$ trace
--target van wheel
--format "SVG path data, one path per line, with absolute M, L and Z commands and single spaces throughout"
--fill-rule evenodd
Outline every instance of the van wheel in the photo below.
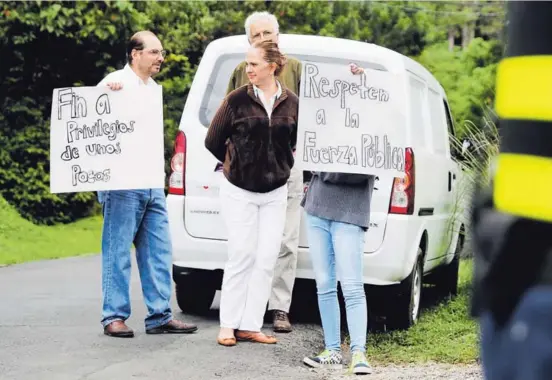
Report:
M 456 296 L 458 293 L 459 267 L 460 257 L 464 244 L 464 235 L 462 231 L 460 231 L 454 257 L 451 263 L 439 269 L 434 282 L 439 293 L 445 296 Z
M 199 273 L 197 272 L 192 272 L 188 274 L 179 276 L 175 280 L 175 289 L 177 304 L 183 313 L 201 315 L 206 315 L 209 311 L 213 302 L 217 287 L 212 277 L 206 274 L 204 270 Z
M 399 285 L 399 289 L 389 301 L 390 309 L 387 314 L 386 323 L 387 330 L 395 330 L 407 329 L 417 323 L 420 313 L 421 296 L 423 285 L 423 253 L 421 248 L 418 248 L 418 258 L 410 275 Z

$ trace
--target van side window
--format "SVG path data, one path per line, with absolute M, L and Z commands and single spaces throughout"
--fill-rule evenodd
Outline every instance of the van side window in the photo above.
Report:
M 453 121 L 451 115 L 450 109 L 446 100 L 442 100 L 445 108 L 446 119 L 448 128 L 449 136 L 449 145 L 452 153 L 454 145 L 455 133 Z
M 411 127 L 410 132 L 411 143 L 414 148 L 427 148 L 427 139 L 426 134 L 427 124 L 423 113 L 425 108 L 426 98 L 426 85 L 421 81 L 411 76 L 410 77 L 410 83 L 409 90 L 410 94 L 409 98 L 410 114 Z
M 208 82 L 200 108 L 199 118 L 202 125 L 208 127 L 218 108 L 225 97 L 228 84 L 232 74 L 237 65 L 244 60 L 245 54 L 242 53 L 238 54 L 230 54 L 222 55 L 217 61 Z
M 428 91 L 429 97 L 429 104 L 432 129 L 432 138 L 433 152 L 446 155 L 448 150 L 449 141 L 447 135 L 446 119 L 441 95 L 432 89 Z

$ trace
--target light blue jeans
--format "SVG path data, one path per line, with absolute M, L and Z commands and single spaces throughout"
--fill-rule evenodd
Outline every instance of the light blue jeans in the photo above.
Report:
M 137 262 L 141 281 L 143 295 L 148 312 L 145 321 L 145 328 L 149 329 L 164 325 L 172 319 L 172 313 L 170 307 L 172 254 L 165 197 L 163 189 L 144 189 L 142 190 L 123 190 L 98 192 L 98 198 L 103 207 L 104 221 L 102 235 L 102 280 L 103 300 L 102 325 L 105 326 L 116 320 L 126 321 L 131 314 L 130 293 L 131 259 L 130 251 L 133 242 L 135 246 Z
M 365 352 L 366 348 L 367 322 L 367 307 L 363 281 L 363 256 L 365 236 L 365 231 L 359 226 L 320 218 L 307 213 L 309 251 L 316 280 L 318 299 L 326 349 L 340 351 L 340 310 L 337 295 L 337 282 L 339 278 L 345 301 L 347 321 L 351 344 L 351 350 Z

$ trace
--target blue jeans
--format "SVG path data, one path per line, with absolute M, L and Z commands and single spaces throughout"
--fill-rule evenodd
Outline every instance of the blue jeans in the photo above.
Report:
M 367 324 L 367 307 L 363 279 L 363 263 L 365 231 L 360 227 L 355 225 L 328 220 L 307 214 L 309 250 L 316 280 L 318 299 L 326 349 L 340 351 L 340 310 L 337 295 L 337 281 L 339 277 L 345 301 L 347 322 L 351 343 L 351 350 L 365 352 L 366 346 Z
M 103 300 L 102 325 L 106 326 L 116 320 L 126 321 L 131 314 L 130 297 L 131 260 L 130 251 L 133 242 L 136 249 L 136 255 L 143 295 L 148 312 L 145 322 L 146 329 L 156 328 L 172 320 L 170 305 L 171 287 L 171 272 L 172 256 L 165 197 L 163 189 L 144 189 L 142 190 L 124 190 L 99 192 L 98 197 L 103 206 L 104 221 L 102 235 L 102 280 Z
M 481 316 L 481 357 L 485 378 L 489 380 L 541 380 L 550 379 L 552 375 L 552 286 L 539 285 L 527 290 L 520 300 L 511 317 L 504 326 L 498 326 L 488 312 Z

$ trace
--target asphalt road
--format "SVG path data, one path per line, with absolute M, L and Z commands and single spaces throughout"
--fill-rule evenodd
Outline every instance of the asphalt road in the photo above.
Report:
M 331 376 L 310 371 L 301 362 L 303 357 L 322 348 L 322 333 L 319 325 L 301 324 L 290 334 L 281 334 L 279 343 L 275 345 L 244 343 L 228 348 L 216 344 L 218 324 L 216 311 L 211 317 L 203 318 L 182 315 L 173 298 L 173 309 L 176 319 L 197 322 L 199 331 L 191 335 L 148 335 L 144 333 L 143 319 L 146 313 L 142 298 L 139 279 L 134 260 L 133 267 L 131 293 L 133 311 L 128 323 L 135 331 L 134 339 L 120 339 L 104 336 L 100 323 L 101 301 L 101 269 L 99 256 L 36 262 L 0 268 L 0 379 L 18 380 L 23 379 L 72 379 L 180 379 L 264 379 L 322 379 Z
M 217 298 L 213 305 L 212 315 L 203 318 L 182 315 L 173 298 L 173 311 L 177 319 L 196 322 L 200 330 L 192 335 L 145 335 L 143 322 L 146 312 L 142 299 L 139 279 L 134 259 L 131 289 L 133 313 L 128 323 L 135 331 L 136 337 L 129 340 L 104 336 L 100 322 L 101 304 L 101 269 L 99 256 L 76 258 L 37 262 L 0 268 L 0 380 L 76 380 L 176 379 L 180 380 L 213 379 L 246 380 L 250 379 L 345 380 L 355 378 L 341 371 L 315 372 L 302 364 L 303 357 L 319 351 L 323 346 L 323 338 L 316 307 L 314 316 L 303 312 L 299 323 L 295 323 L 292 334 L 278 334 L 279 342 L 275 345 L 240 343 L 234 347 L 221 347 L 216 342 L 218 327 Z M 427 364 L 376 367 L 369 380 L 401 380 L 420 379 L 479 380 L 483 377 L 477 365 L 460 366 Z M 307 312 L 311 307 L 307 297 L 298 302 Z M 315 290 L 300 290 L 307 295 Z M 345 353 L 346 364 L 350 357 Z

